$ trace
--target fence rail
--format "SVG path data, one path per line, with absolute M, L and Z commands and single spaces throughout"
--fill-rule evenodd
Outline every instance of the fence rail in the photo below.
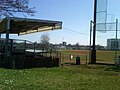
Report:
M 58 55 L 60 59 L 60 63 L 63 64 L 69 63 L 67 64 L 71 63 L 69 64 L 75 64 L 76 62 L 76 57 L 79 56 L 80 58 L 81 65 L 82 64 L 88 64 L 89 60 L 88 62 L 89 58 L 90 57 L 86 54 L 73 54 L 71 53 L 72 54 L 68 53 L 61 52 L 59 50 L 58 54 L 59 53 Z

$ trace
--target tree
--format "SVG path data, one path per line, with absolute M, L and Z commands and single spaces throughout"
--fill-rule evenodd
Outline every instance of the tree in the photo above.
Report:
M 77 42 L 76 44 L 77 48 L 79 46 L 79 42 Z
M 16 13 L 19 13 L 17 12 L 23 13 L 24 16 L 24 12 L 25 13 L 29 15 L 34 15 L 35 13 L 35 12 L 34 8 L 29 8 L 28 4 L 29 2 L 29 0 L 0 0 L 0 15 L 9 16 L 13 16 L 15 12 Z
M 42 45 L 43 49 L 48 49 L 49 45 L 49 41 L 50 39 L 49 34 L 45 33 L 41 35 L 40 40 L 40 41 Z

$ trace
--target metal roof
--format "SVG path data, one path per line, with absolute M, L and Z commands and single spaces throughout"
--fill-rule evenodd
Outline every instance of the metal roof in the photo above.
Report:
M 57 29 L 62 29 L 62 22 L 60 21 L 44 20 L 38 19 L 21 18 L 15 17 L 6 17 L 8 18 L 4 18 L 0 23 L 0 33 L 6 33 L 7 25 L 7 21 L 10 20 L 10 27 L 9 34 L 15 34 L 22 35 L 36 32 L 40 32 L 45 31 Z

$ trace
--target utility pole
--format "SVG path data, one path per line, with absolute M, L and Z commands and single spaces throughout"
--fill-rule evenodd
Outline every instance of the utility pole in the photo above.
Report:
M 94 21 L 93 30 L 93 42 L 91 54 L 91 62 L 89 63 L 96 63 L 96 50 L 95 46 L 96 34 L 96 18 L 97 6 L 97 0 L 94 0 L 94 19 L 93 23 Z
M 91 39 L 93 27 L 93 21 L 91 19 L 90 24 L 90 41 L 89 46 L 90 44 L 89 51 L 89 64 L 91 61 Z

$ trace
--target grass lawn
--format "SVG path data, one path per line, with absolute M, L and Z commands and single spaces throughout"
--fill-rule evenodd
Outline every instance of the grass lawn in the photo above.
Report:
M 24 69 L 18 70 L 2 69 L 1 67 L 0 72 L 0 90 L 120 90 L 120 69 L 113 66 L 94 65 L 82 65 L 78 66 L 72 65 L 74 66 L 67 66 L 51 68 L 40 68 Z

